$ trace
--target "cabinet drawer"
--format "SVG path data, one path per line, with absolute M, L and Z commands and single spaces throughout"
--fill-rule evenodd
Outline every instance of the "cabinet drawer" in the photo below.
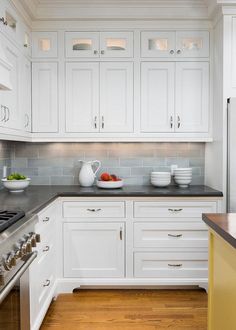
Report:
M 163 252 L 159 253 L 155 252 L 148 252 L 146 253 L 140 252 L 134 254 L 134 273 L 135 277 L 164 278 L 207 278 L 208 274 L 208 268 L 207 253 L 192 253 L 183 252 L 179 253 L 171 252 Z
M 51 227 L 51 224 L 53 227 L 53 223 L 55 219 L 55 207 L 53 207 L 48 209 L 42 213 L 39 213 L 38 218 L 38 223 L 36 224 L 35 231 L 36 229 L 39 233 L 47 228 Z
M 123 202 L 101 202 L 85 201 L 83 202 L 64 202 L 63 205 L 63 215 L 64 217 L 77 218 L 124 218 L 125 216 L 125 203 Z
M 172 201 L 174 202 L 134 202 L 134 218 L 154 218 L 165 217 L 172 218 L 180 217 L 178 218 L 187 217 L 196 217 L 201 218 L 202 213 L 212 213 L 216 212 L 216 202 L 191 202 L 193 201 L 178 202 Z
M 134 247 L 138 248 L 141 247 L 154 247 L 152 248 L 163 247 L 208 247 L 208 232 L 206 226 L 202 223 L 192 223 L 188 224 L 184 223 L 160 223 L 156 222 L 150 223 L 140 223 L 134 223 Z

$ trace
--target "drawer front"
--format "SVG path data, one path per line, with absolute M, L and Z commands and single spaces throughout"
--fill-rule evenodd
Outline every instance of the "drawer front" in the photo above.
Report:
M 185 252 L 177 253 L 163 252 L 159 253 L 151 252 L 138 252 L 134 254 L 134 277 L 151 278 L 208 278 L 208 268 L 207 253 L 189 253 Z
M 202 213 L 212 213 L 216 212 L 216 202 L 192 202 L 188 201 L 182 202 L 176 202 L 134 202 L 134 217 L 137 218 L 178 218 L 191 217 L 193 218 L 197 217 L 201 219 Z
M 125 216 L 125 203 L 123 202 L 101 202 L 85 201 L 83 202 L 64 202 L 63 205 L 63 215 L 64 217 L 75 218 L 124 218 Z
M 174 223 L 176 222 L 166 223 L 150 222 L 148 223 L 138 222 L 134 224 L 134 247 L 137 248 L 144 247 L 148 248 L 153 247 L 153 248 L 164 247 L 208 247 L 208 233 L 207 228 L 203 222 L 186 224 L 187 223 Z

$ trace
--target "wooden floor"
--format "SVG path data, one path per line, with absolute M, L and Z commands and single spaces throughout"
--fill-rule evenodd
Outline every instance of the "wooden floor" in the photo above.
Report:
M 207 330 L 207 295 L 204 290 L 81 290 L 73 294 L 65 294 L 59 295 L 56 301 L 52 303 L 43 323 L 41 330 L 54 329 L 77 330 L 115 330 L 135 330 L 154 330 L 168 329 L 183 330 L 187 329 L 196 330 Z

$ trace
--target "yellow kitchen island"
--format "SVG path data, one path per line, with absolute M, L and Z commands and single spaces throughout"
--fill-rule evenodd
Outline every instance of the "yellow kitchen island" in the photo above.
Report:
M 208 330 L 236 330 L 236 214 L 203 214 L 203 221 L 208 225 L 209 229 L 210 244 L 209 245 L 209 285 L 208 308 Z

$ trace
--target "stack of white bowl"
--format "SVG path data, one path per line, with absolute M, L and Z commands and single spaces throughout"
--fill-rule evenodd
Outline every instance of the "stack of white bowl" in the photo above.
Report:
M 171 173 L 169 172 L 151 172 L 151 183 L 153 186 L 160 187 L 165 187 L 169 185 L 171 181 Z
M 191 183 L 192 179 L 192 168 L 178 168 L 174 170 L 174 178 L 175 182 L 179 185 L 179 187 L 183 188 L 187 188 L 190 183 Z

